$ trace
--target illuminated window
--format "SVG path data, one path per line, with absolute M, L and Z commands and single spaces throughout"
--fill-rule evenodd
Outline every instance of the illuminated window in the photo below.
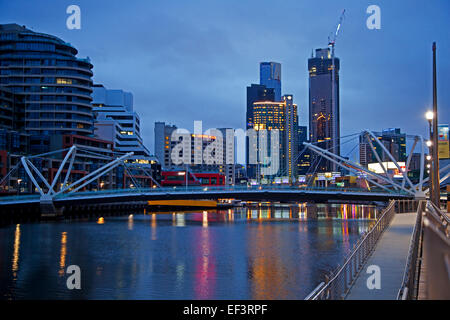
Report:
M 56 83 L 59 84 L 72 84 L 72 80 L 70 79 L 60 78 L 56 78 Z

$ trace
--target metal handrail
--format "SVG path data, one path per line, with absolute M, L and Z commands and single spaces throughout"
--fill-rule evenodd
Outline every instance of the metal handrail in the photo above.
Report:
M 418 277 L 417 273 L 420 268 L 419 251 L 421 249 L 422 227 L 423 217 L 422 213 L 424 209 L 426 202 L 424 201 L 420 201 L 417 207 L 417 215 L 416 220 L 411 238 L 406 262 L 401 286 L 398 292 L 397 296 L 397 300 L 405 300 L 415 298 L 417 297 L 417 283 Z
M 348 292 L 352 285 L 374 248 L 380 236 L 390 223 L 395 213 L 396 200 L 391 200 L 387 208 L 385 208 L 383 213 L 371 230 L 365 234 L 361 241 L 359 239 L 356 245 L 347 257 L 342 267 L 339 268 L 324 285 L 320 284 L 304 299 L 308 300 L 343 299 Z
M 450 219 L 445 213 L 444 215 L 440 208 L 438 208 L 436 204 L 430 201 L 429 202 L 441 219 L 447 223 L 447 225 L 450 224 Z
M 397 300 L 401 300 L 418 299 L 418 281 L 420 274 L 420 270 L 422 262 L 422 250 L 424 234 L 425 214 L 429 219 L 433 219 L 437 224 L 436 230 L 438 230 L 448 238 L 448 228 L 450 224 L 450 220 L 448 216 L 441 211 L 432 201 L 421 201 L 417 210 L 417 217 L 410 243 L 402 284 L 397 295 Z

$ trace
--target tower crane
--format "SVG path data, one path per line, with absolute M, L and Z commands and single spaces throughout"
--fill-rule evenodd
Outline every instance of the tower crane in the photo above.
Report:
M 339 118 L 338 111 L 336 105 L 337 98 L 335 66 L 335 44 L 345 16 L 345 8 L 341 14 L 335 31 L 328 37 L 328 45 L 331 50 L 332 68 L 332 103 L 331 107 L 332 113 L 332 129 L 333 137 L 332 135 L 333 151 L 335 154 L 340 155 L 340 141 Z M 336 171 L 337 167 L 333 164 L 333 171 Z

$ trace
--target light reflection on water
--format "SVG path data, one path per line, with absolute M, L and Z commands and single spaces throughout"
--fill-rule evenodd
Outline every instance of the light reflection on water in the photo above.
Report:
M 313 289 L 322 278 L 325 272 L 335 268 L 363 232 L 367 231 L 378 211 L 372 206 L 350 205 L 329 205 L 300 203 L 288 205 L 258 204 L 250 207 L 211 211 L 129 214 L 119 217 L 101 217 L 96 219 L 73 222 L 55 222 L 15 225 L 0 229 L 0 294 L 3 299 L 279 299 L 302 299 Z M 81 266 L 82 290 L 67 290 L 66 285 L 66 267 L 72 264 Z

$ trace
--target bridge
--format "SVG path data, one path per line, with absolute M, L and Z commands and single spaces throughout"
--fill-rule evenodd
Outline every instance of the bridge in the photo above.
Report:
M 420 200 L 393 200 L 383 211 L 376 223 L 354 246 L 344 260 L 342 265 L 333 270 L 304 300 L 403 300 L 450 299 L 450 219 L 448 215 L 430 201 Z
M 294 184 L 288 185 L 265 184 L 260 185 L 208 187 L 187 186 L 170 188 L 162 187 L 155 181 L 154 188 L 144 188 L 133 180 L 133 188 L 86 191 L 86 187 L 120 165 L 126 171 L 141 170 L 142 174 L 151 177 L 144 167 L 131 167 L 127 160 L 133 153 L 118 154 L 110 158 L 105 157 L 106 163 L 78 180 L 70 181 L 70 175 L 77 156 L 96 153 L 77 146 L 44 154 L 21 158 L 20 162 L 0 181 L 0 185 L 7 180 L 14 170 L 24 169 L 35 190 L 35 194 L 0 197 L 0 219 L 33 215 L 42 218 L 62 216 L 70 217 L 76 213 L 96 212 L 95 214 L 109 213 L 115 210 L 127 210 L 144 207 L 151 200 L 169 200 L 238 199 L 246 201 L 315 202 L 341 201 L 358 202 L 384 202 L 388 204 L 371 229 L 359 239 L 340 267 L 331 272 L 305 299 L 407 299 L 449 297 L 450 287 L 450 249 L 449 230 L 450 220 L 446 214 L 426 199 L 429 192 L 425 175 L 424 142 L 421 136 L 412 136 L 413 145 L 404 169 L 371 131 L 362 132 L 374 154 L 383 173 L 376 173 L 345 157 L 333 153 L 314 144 L 304 143 L 307 149 L 316 155 L 316 160 L 323 158 L 366 181 L 366 188 L 319 187 L 311 185 L 315 172 L 311 173 L 308 183 L 301 185 Z M 52 181 L 48 181 L 33 163 L 33 159 L 59 153 L 63 154 L 60 166 Z M 381 271 L 382 291 L 371 291 L 367 286 L 366 270 L 368 266 L 378 266 Z M 412 153 L 420 145 L 420 170 L 418 182 L 413 183 L 408 176 Z M 401 178 L 394 179 L 375 150 L 376 146 L 382 150 L 396 167 Z M 441 168 L 442 177 L 441 182 L 448 178 L 450 165 Z
M 311 185 L 317 172 L 313 171 L 309 173 L 309 181 L 302 185 L 284 185 L 274 184 L 251 186 L 192 187 L 162 188 L 144 167 L 126 162 L 134 153 L 118 154 L 109 157 L 82 146 L 73 146 L 69 148 L 32 156 L 23 156 L 20 160 L 0 182 L 0 186 L 16 171 L 22 168 L 33 187 L 35 194 L 0 197 L 0 207 L 3 212 L 13 210 L 40 211 L 43 216 L 62 215 L 65 209 L 75 210 L 95 205 L 100 206 L 119 207 L 123 204 L 135 206 L 144 204 L 150 200 L 240 199 L 246 201 L 311 201 L 324 202 L 333 200 L 362 202 L 381 201 L 388 201 L 392 199 L 424 199 L 429 191 L 427 187 L 428 178 L 424 176 L 425 165 L 424 140 L 421 136 L 408 136 L 412 141 L 412 147 L 404 169 L 372 131 L 365 131 L 339 138 L 342 145 L 362 136 L 366 139 L 383 173 L 377 173 L 345 157 L 335 154 L 329 149 L 324 149 L 313 143 L 304 143 L 305 149 L 297 155 L 297 159 L 307 149 L 315 154 L 315 162 L 326 159 L 346 171 L 366 181 L 366 187 L 355 188 L 327 187 L 319 187 Z M 125 172 L 138 171 L 154 181 L 154 188 L 144 188 L 129 175 L 133 181 L 133 187 L 123 189 L 86 191 L 87 186 L 121 166 Z M 93 156 L 106 160 L 103 165 L 75 181 L 71 181 L 71 176 L 77 157 Z M 61 163 L 54 177 L 49 182 L 33 163 L 33 160 L 60 154 Z M 420 171 L 418 183 L 413 183 L 408 176 L 412 155 L 420 146 Z M 377 146 L 390 159 L 401 176 L 401 179 L 395 179 L 388 173 L 388 169 L 376 150 Z M 450 173 L 446 173 L 440 181 L 447 179 Z M 450 164 L 440 170 L 445 173 Z M 316 163 L 311 163 L 312 169 Z

